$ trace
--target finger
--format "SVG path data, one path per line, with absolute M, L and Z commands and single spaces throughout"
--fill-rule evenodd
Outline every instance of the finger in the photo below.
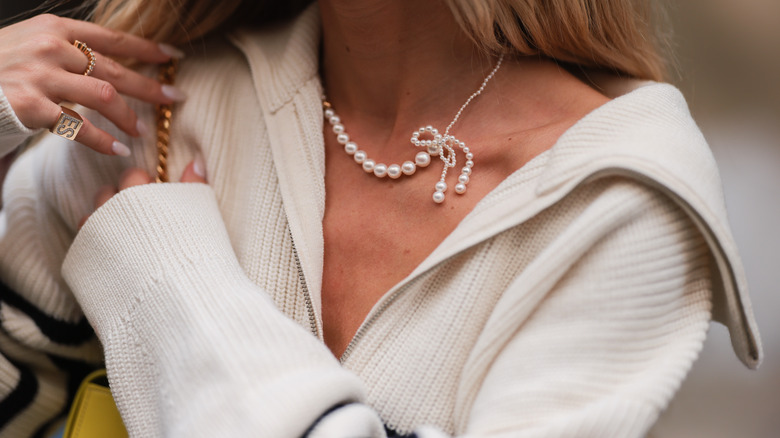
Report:
M 122 65 L 112 59 L 96 52 L 92 52 L 96 55 L 96 64 L 93 72 L 92 77 L 104 80 L 110 83 L 116 88 L 119 93 L 133 97 L 150 103 L 161 104 L 169 104 L 175 101 L 181 100 L 184 96 L 182 92 L 177 89 L 167 90 L 156 80 L 145 76 Z
M 198 154 L 196 157 L 185 169 L 180 180 L 181 182 L 188 183 L 207 183 L 206 176 L 205 163 L 201 154 Z
M 83 74 L 88 64 L 88 57 L 77 48 L 70 42 L 54 34 L 48 33 L 40 33 L 42 34 L 32 36 L 29 40 L 24 42 L 22 47 L 28 55 L 37 57 L 42 65 L 49 70 L 55 69 L 60 66 L 69 72 L 74 73 Z
M 152 182 L 152 180 L 148 173 L 141 169 L 137 168 L 129 168 L 124 172 L 120 178 L 119 189 L 120 191 L 132 187 L 145 184 L 148 184 Z
M 108 155 L 130 156 L 131 151 L 127 146 L 117 140 L 111 135 L 92 124 L 88 119 L 81 117 L 82 121 L 82 125 L 76 136 L 72 139 L 98 152 Z M 51 115 L 47 118 L 52 121 L 40 125 L 47 128 L 53 127 L 59 119 L 62 109 L 61 107 L 47 100 L 43 104 L 46 108 L 44 112 Z
M 117 155 L 126 157 L 132 153 L 128 146 L 115 139 L 113 136 L 98 128 L 87 119 L 82 117 L 83 121 L 83 125 L 75 138 L 76 141 L 101 153 L 109 155 Z
M 159 82 L 130 69 L 93 49 L 92 53 L 95 57 L 96 63 L 91 76 L 107 81 L 113 84 L 119 92 L 152 103 L 170 103 L 183 99 L 183 93 L 176 89 L 166 91 Z M 82 76 L 89 64 L 89 57 L 80 50 L 66 40 L 51 34 L 36 35 L 36 36 L 25 44 L 31 47 L 26 51 L 45 63 L 45 69 L 48 77 L 57 72 L 59 67 L 71 73 Z
M 168 61 L 173 53 L 170 47 L 166 47 L 134 35 L 102 27 L 93 23 L 72 19 L 62 18 L 62 30 L 64 38 L 71 42 L 78 40 L 85 42 L 92 49 L 109 56 L 130 58 L 149 63 L 162 63 Z
M 115 195 L 118 193 L 116 187 L 107 185 L 100 188 L 95 195 L 94 200 L 94 208 L 97 209 L 102 206 Z
M 139 136 L 138 120 L 134 111 L 130 108 L 125 100 L 119 93 L 115 86 L 106 81 L 91 77 L 68 74 L 57 76 L 48 86 L 47 93 L 54 102 L 65 101 L 77 103 L 97 111 L 122 130 L 133 136 Z

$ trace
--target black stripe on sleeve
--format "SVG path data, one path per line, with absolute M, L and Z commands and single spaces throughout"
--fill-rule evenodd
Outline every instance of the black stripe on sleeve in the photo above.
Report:
M 20 371 L 20 376 L 19 381 L 15 389 L 6 397 L 0 401 L 0 431 L 14 418 L 31 405 L 37 395 L 39 388 L 38 380 L 30 369 L 14 362 L 10 362 Z
M 324 418 L 328 415 L 341 408 L 347 405 L 344 404 L 339 404 L 330 408 L 314 421 L 304 433 L 302 437 L 307 438 L 311 432 L 320 422 Z
M 308 437 L 312 430 L 327 416 L 337 410 L 344 407 L 350 404 L 339 404 L 329 409 L 318 418 L 307 430 L 303 435 L 303 437 Z M 390 428 L 385 424 L 384 427 L 387 437 L 388 438 L 418 438 L 418 436 L 413 432 L 409 434 L 401 434 Z
M 418 438 L 417 434 L 413 432 L 409 434 L 401 434 L 392 429 L 390 429 L 386 424 L 385 427 L 385 431 L 387 435 L 388 438 Z
M 84 316 L 78 323 L 71 323 L 59 320 L 45 313 L 18 294 L 2 283 L 0 283 L 0 301 L 4 302 L 24 313 L 33 320 L 39 329 L 47 338 L 56 343 L 63 345 L 73 346 L 80 345 L 92 339 L 94 331 Z

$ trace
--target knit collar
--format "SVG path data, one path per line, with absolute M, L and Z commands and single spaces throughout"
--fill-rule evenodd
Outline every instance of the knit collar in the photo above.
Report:
M 261 29 L 240 29 L 229 35 L 229 40 L 244 53 L 252 73 L 261 103 L 274 112 L 292 99 L 305 82 L 318 77 L 319 61 L 319 49 L 321 30 L 319 9 L 315 3 L 308 7 L 291 25 L 272 27 Z
M 626 92 L 588 114 L 565 132 L 550 150 L 538 158 L 541 169 L 535 183 L 533 202 L 516 178 L 509 177 L 497 190 L 517 194 L 516 199 L 505 199 L 498 203 L 489 201 L 477 207 L 473 213 L 489 217 L 508 216 L 508 206 L 531 202 L 552 203 L 569 193 L 579 185 L 598 178 L 617 176 L 631 178 L 662 192 L 678 204 L 696 224 L 711 248 L 718 277 L 713 282 L 713 318 L 729 328 L 734 351 L 743 363 L 753 369 L 759 365 L 763 355 L 759 334 L 748 293 L 746 277 L 728 222 L 720 178 L 716 163 L 703 136 L 691 116 L 682 94 L 672 85 L 649 82 L 635 83 Z M 462 239 L 463 235 L 479 231 L 465 229 L 453 240 Z

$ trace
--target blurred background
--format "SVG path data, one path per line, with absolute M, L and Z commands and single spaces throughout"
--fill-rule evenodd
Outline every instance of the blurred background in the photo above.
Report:
M 701 355 L 676 397 L 648 436 L 656 438 L 780 438 L 780 292 L 780 129 L 780 0 L 660 0 L 665 6 L 673 42 L 670 48 L 674 65 L 670 80 L 681 88 L 720 165 L 732 227 L 746 267 L 754 308 L 763 340 L 765 356 L 764 363 L 758 371 L 751 371 L 742 366 L 732 351 L 727 330 L 719 324 L 713 324 Z M 38 5 L 40 0 L 11 1 L 0 0 L 0 22 Z M 64 1 L 68 7 L 78 4 L 77 0 Z
M 730 221 L 746 270 L 754 309 L 761 333 L 765 355 L 763 364 L 756 372 L 745 369 L 733 354 L 727 330 L 719 324 L 713 324 L 701 355 L 675 398 L 649 436 L 655 438 L 780 438 L 780 69 L 780 0 L 663 0 L 673 30 L 674 52 L 678 72 L 671 79 L 684 93 L 694 115 L 710 145 L 721 169 Z

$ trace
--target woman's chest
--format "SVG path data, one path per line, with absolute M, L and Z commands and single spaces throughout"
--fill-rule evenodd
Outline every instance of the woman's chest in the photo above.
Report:
M 465 195 L 456 194 L 451 188 L 445 192 L 445 202 L 440 204 L 433 201 L 434 188 L 442 169 L 436 161 L 416 174 L 396 179 L 380 178 L 365 172 L 348 157 L 337 154 L 326 159 L 326 206 L 323 220 L 324 256 L 322 291 L 323 328 L 326 345 L 338 356 L 344 351 L 363 321 L 378 301 L 397 284 L 406 278 L 445 240 L 485 194 L 501 181 L 498 177 L 487 175 L 471 186 Z M 454 174 L 448 180 L 453 186 L 457 179 Z
M 416 212 L 398 205 L 381 205 L 375 201 L 363 203 L 359 193 L 356 198 L 344 203 L 332 203 L 327 206 L 323 223 L 324 249 L 322 291 L 322 316 L 325 342 L 337 357 L 341 355 L 365 318 L 382 296 L 409 275 L 445 237 L 450 228 L 443 219 L 441 224 L 436 221 L 423 222 L 415 220 Z

